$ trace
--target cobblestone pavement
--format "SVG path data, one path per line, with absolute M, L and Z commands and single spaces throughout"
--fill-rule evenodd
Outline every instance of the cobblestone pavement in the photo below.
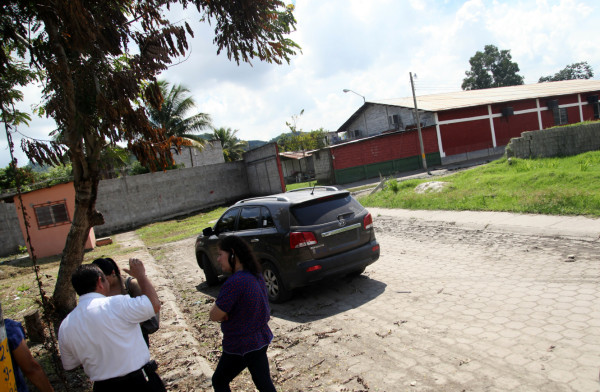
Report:
M 600 260 L 599 221 L 580 217 L 564 218 L 482 213 L 409 212 L 405 210 L 371 209 L 382 257 L 357 278 L 346 277 L 299 290 L 290 302 L 273 305 L 270 325 L 275 337 L 269 349 L 271 369 L 278 391 L 458 391 L 550 391 L 600 391 Z M 151 350 L 161 366 L 160 372 L 171 391 L 210 391 L 210 378 L 219 346 L 218 326 L 207 321 L 209 309 L 220 288 L 206 286 L 195 259 L 192 238 L 151 249 L 153 256 L 133 238 L 122 234 L 116 240 L 130 245 L 150 265 L 149 273 L 157 285 L 163 304 L 160 329 L 152 338 Z M 249 374 L 236 378 L 235 391 L 255 391 Z
M 380 260 L 368 268 L 364 275 L 351 281 L 328 284 L 303 290 L 289 303 L 274 306 L 272 326 L 276 334 L 283 336 L 303 330 L 306 337 L 313 336 L 312 345 L 302 347 L 296 355 L 304 355 L 307 362 L 315 363 L 315 378 L 328 379 L 320 390 L 427 391 L 600 391 L 599 375 L 600 361 L 600 254 L 598 241 L 471 229 L 442 222 L 426 222 L 379 214 L 374 221 L 382 251 Z M 269 354 L 277 363 L 286 351 L 275 347 Z M 346 380 L 354 377 L 363 387 L 344 387 Z

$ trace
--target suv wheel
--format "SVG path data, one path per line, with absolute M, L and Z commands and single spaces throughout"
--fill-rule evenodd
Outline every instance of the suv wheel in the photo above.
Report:
M 277 269 L 271 262 L 266 262 L 262 265 L 263 271 L 263 276 L 266 284 L 268 296 L 270 301 L 274 303 L 279 303 L 283 302 L 287 300 L 291 297 L 291 291 L 287 290 L 285 287 Z
M 218 276 L 215 271 L 207 256 L 203 254 L 202 259 L 202 268 L 204 272 L 205 276 L 206 279 L 205 279 L 208 286 L 214 286 L 218 284 L 219 282 Z

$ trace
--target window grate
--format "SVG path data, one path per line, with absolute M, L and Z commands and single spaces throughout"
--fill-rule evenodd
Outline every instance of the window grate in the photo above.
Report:
M 70 223 L 70 220 L 65 201 L 55 203 L 33 206 L 37 221 L 39 229 L 47 228 Z

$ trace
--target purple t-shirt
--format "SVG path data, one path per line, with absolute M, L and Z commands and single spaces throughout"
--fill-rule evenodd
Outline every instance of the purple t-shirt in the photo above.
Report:
M 242 355 L 259 349 L 269 344 L 273 336 L 268 324 L 270 317 L 270 311 L 266 286 L 261 274 L 255 275 L 247 271 L 243 270 L 235 273 L 225 281 L 216 300 L 216 304 L 220 309 L 228 314 L 228 320 L 221 323 L 221 327 L 223 334 L 223 351 L 232 354 Z

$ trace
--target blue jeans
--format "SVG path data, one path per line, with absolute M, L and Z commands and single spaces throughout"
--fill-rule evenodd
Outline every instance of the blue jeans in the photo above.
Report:
M 277 392 L 271 379 L 267 354 L 268 345 L 258 350 L 241 355 L 230 354 L 223 352 L 216 369 L 212 377 L 212 384 L 215 392 L 230 391 L 229 384 L 236 376 L 247 367 L 255 385 L 260 392 Z

